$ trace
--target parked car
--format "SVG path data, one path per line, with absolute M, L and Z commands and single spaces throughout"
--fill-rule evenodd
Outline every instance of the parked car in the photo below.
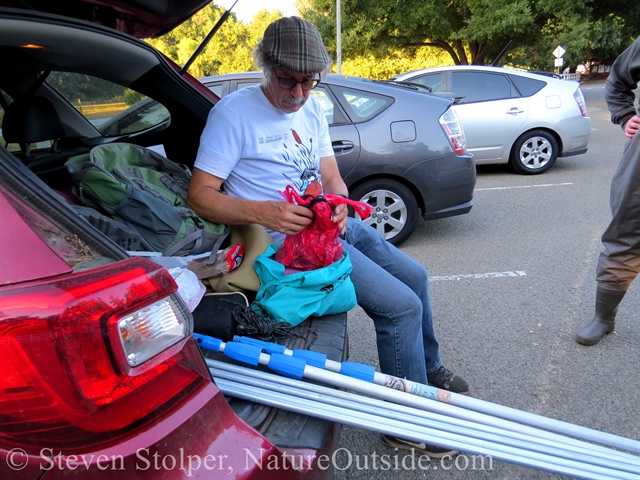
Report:
M 587 115 L 586 104 L 578 82 L 563 80 L 547 75 L 526 72 L 507 68 L 470 65 L 431 68 L 413 71 L 396 76 L 393 80 L 415 83 L 425 86 L 434 92 L 450 92 L 458 99 L 455 108 L 465 131 L 468 150 L 473 154 L 477 164 L 508 164 L 518 173 L 527 175 L 544 173 L 554 165 L 557 158 L 582 154 L 587 151 L 590 132 L 590 119 Z
M 451 99 L 445 99 L 429 94 L 426 89 L 380 81 L 330 74 L 311 93 L 324 107 L 334 151 L 341 174 L 349 189 L 351 198 L 369 203 L 374 209 L 372 215 L 364 221 L 374 227 L 391 243 L 399 246 L 412 234 L 421 214 L 427 220 L 469 213 L 471 209 L 476 176 L 471 156 L 465 152 L 465 135 L 454 112 L 450 109 Z M 246 72 L 207 77 L 200 80 L 220 97 L 241 88 L 261 82 L 263 78 L 261 72 Z
M 212 379 L 193 336 L 193 320 L 168 269 L 146 258 L 135 257 L 79 215 L 69 175 L 64 165 L 69 158 L 88 153 L 92 147 L 115 142 L 127 142 L 160 150 L 176 163 L 192 166 L 207 116 L 218 97 L 146 43 L 130 35 L 153 36 L 168 30 L 207 4 L 205 0 L 150 2 L 133 0 L 70 2 L 30 1 L 28 10 L 21 1 L 2 0 L 0 10 L 0 51 L 6 64 L 0 71 L 0 114 L 3 140 L 0 144 L 0 337 L 2 364 L 0 383 L 0 478 L 22 479 L 85 478 L 190 478 L 317 479 L 331 476 L 333 468 L 317 468 L 320 455 L 331 455 L 337 445 L 339 424 L 231 398 L 225 398 Z M 340 362 L 346 351 L 346 314 L 302 323 L 303 329 L 286 342 L 289 348 L 315 348 Z M 121 115 L 127 98 L 144 98 L 144 116 Z M 304 466 L 293 468 L 290 458 L 305 458 Z
M 373 214 L 364 221 L 373 227 L 387 240 L 395 245 L 400 245 L 412 234 L 421 215 L 428 220 L 468 213 L 471 209 L 476 175 L 471 155 L 466 153 L 464 133 L 454 111 L 449 108 L 453 100 L 452 95 L 432 96 L 427 89 L 420 86 L 329 74 L 310 94 L 324 105 L 334 151 L 340 171 L 349 189 L 351 198 L 366 202 L 374 207 Z M 160 113 L 155 103 L 146 98 L 98 127 L 103 134 L 130 128 L 129 124 L 150 123 L 148 118 Z M 264 78 L 261 72 L 254 71 L 206 77 L 199 80 L 220 98 L 241 88 L 260 83 Z

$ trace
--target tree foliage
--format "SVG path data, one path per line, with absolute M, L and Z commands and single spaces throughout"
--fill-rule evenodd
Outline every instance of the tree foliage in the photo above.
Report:
M 567 49 L 566 62 L 575 64 L 597 58 L 604 60 L 613 58 L 631 43 L 640 25 L 640 2 L 588 0 L 581 2 L 568 0 L 341 0 L 342 42 L 343 58 L 366 56 L 384 58 L 391 52 L 402 52 L 413 57 L 417 48 L 426 47 L 446 52 L 454 64 L 497 64 L 508 63 L 548 70 L 553 68 L 553 57 L 551 53 L 560 43 Z M 329 47 L 335 51 L 336 28 L 335 15 L 335 0 L 298 0 L 297 6 L 302 16 L 316 25 Z
M 481 64 L 505 64 L 543 70 L 553 70 L 552 52 L 559 44 L 566 48 L 565 65 L 572 65 L 599 60 L 612 60 L 631 43 L 640 30 L 640 3 L 626 0 L 586 0 L 579 2 L 572 0 L 341 0 L 342 20 L 342 73 L 380 79 L 388 78 L 403 72 L 432 66 L 470 63 Z M 268 24 L 284 14 L 279 11 L 269 11 L 265 9 L 256 14 L 249 25 L 239 21 L 233 13 L 188 70 L 196 77 L 251 70 L 255 69 L 251 52 Z M 191 19 L 167 34 L 149 42 L 180 65 L 184 65 L 225 11 L 213 2 L 199 12 Z M 297 11 L 319 29 L 330 53 L 336 57 L 336 0 L 296 0 Z
M 212 75 L 227 73 L 246 71 L 255 69 L 251 52 L 257 41 L 262 35 L 267 25 L 274 20 L 283 16 L 281 11 L 272 11 L 264 10 L 256 14 L 252 22 L 248 24 L 238 21 L 233 11 L 224 24 L 220 28 L 213 38 L 189 68 L 189 72 L 197 78 Z M 170 32 L 156 39 L 147 40 L 148 42 L 181 66 L 185 64 L 221 17 L 226 10 L 211 3 L 193 16 L 191 20 L 180 25 Z
M 68 100 L 75 103 L 77 100 L 80 104 L 89 103 L 93 103 L 105 101 L 124 101 L 125 87 L 105 80 L 87 75 L 61 71 L 54 71 L 47 76 L 46 82 Z
M 219 74 L 255 70 L 252 54 L 252 50 L 268 25 L 274 20 L 283 16 L 282 12 L 277 10 L 271 11 L 265 9 L 257 13 L 249 24 L 239 22 L 233 12 L 225 23 L 189 68 L 189 72 L 197 78 Z M 343 62 L 342 73 L 379 79 L 389 78 L 402 72 L 424 67 L 451 64 L 450 58 L 446 55 L 423 47 L 414 49 L 408 53 L 402 50 L 388 49 L 386 57 L 381 58 L 370 52 L 348 58 Z M 159 38 L 148 41 L 179 65 L 184 65 L 224 12 L 223 8 L 210 4 L 192 18 L 190 22 L 185 23 Z M 311 0 L 302 0 L 307 8 L 311 8 Z M 335 22 L 335 16 L 327 22 Z M 331 44 L 325 40 L 329 49 Z

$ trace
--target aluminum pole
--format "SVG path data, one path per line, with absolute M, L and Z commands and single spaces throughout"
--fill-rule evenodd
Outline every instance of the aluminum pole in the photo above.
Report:
M 544 431 L 534 431 L 539 437 L 491 426 L 453 418 L 391 403 L 297 380 L 289 379 L 208 359 L 207 363 L 216 379 L 224 378 L 256 387 L 268 386 L 270 390 L 286 394 L 293 390 L 308 399 L 319 399 L 324 402 L 336 406 L 342 406 L 348 403 L 352 409 L 367 413 L 377 411 L 379 415 L 428 427 L 432 427 L 437 424 L 440 429 L 454 433 L 466 432 L 468 436 L 520 447 L 524 446 L 528 449 L 544 453 L 551 450 L 557 455 L 570 459 L 578 460 L 610 468 L 613 463 L 619 463 L 613 468 L 636 473 L 640 468 L 640 458 L 636 456 Z M 520 426 L 530 432 L 531 427 Z
M 245 386 L 222 379 L 218 382 L 223 393 L 291 411 L 308 415 L 312 413 L 318 417 L 393 435 L 398 435 L 419 442 L 426 441 L 449 448 L 459 448 L 467 452 L 488 455 L 499 459 L 556 473 L 567 474 L 578 478 L 597 479 L 610 479 L 615 478 L 636 480 L 638 476 L 591 465 L 585 465 L 573 461 L 555 458 L 549 455 L 523 452 L 518 449 L 492 444 L 491 442 L 471 441 L 460 435 L 450 434 L 432 429 L 394 420 L 386 420 L 372 414 L 357 412 L 341 407 L 328 408 L 321 403 L 302 399 L 295 396 L 272 392 L 266 389 Z
M 291 356 L 289 361 L 286 354 L 275 353 L 271 354 L 261 353 L 265 345 L 255 345 L 236 342 L 222 342 L 218 339 L 196 335 L 201 347 L 223 352 L 228 356 L 235 355 L 234 359 L 250 363 L 265 365 L 281 374 L 289 376 L 295 375 L 338 387 L 378 397 L 388 401 L 469 420 L 469 410 L 478 413 L 474 421 L 494 426 L 499 419 L 503 419 L 547 430 L 636 453 L 640 453 L 640 442 L 611 434 L 499 405 L 411 382 L 416 388 L 420 386 L 425 395 L 417 395 L 379 385 L 309 365 L 303 359 Z M 507 422 L 503 428 L 513 429 L 512 423 Z M 451 409 L 452 406 L 462 407 L 462 409 Z M 435 402 L 429 400 L 440 400 Z
M 471 398 L 461 395 L 451 394 L 452 399 L 449 406 L 456 406 L 486 415 L 505 419 L 582 439 L 636 453 L 640 453 L 640 442 L 603 432 L 549 418 Z M 430 402 L 429 400 L 400 391 L 369 383 L 314 367 L 308 365 L 304 370 L 304 376 L 309 379 L 323 382 L 334 386 L 372 395 L 394 402 L 429 410 L 433 408 L 433 404 L 448 406 L 444 403 Z

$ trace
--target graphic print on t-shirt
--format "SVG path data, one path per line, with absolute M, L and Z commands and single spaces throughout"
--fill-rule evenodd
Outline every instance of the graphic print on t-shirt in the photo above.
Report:
M 296 189 L 304 195 L 309 194 L 315 196 L 322 194 L 322 188 L 321 179 L 319 171 L 319 159 L 313 149 L 313 139 L 309 138 L 309 146 L 306 146 L 296 131 L 292 129 L 291 131 L 295 142 L 291 147 L 285 143 L 283 144 L 286 150 L 284 157 L 285 161 L 294 165 L 299 172 L 299 178 L 292 178 L 283 174 Z

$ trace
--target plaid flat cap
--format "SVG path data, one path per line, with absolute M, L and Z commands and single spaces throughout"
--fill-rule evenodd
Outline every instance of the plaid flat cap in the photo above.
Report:
M 324 71 L 332 62 L 317 29 L 309 22 L 296 16 L 281 18 L 271 23 L 266 29 L 261 43 L 261 47 L 274 63 L 293 72 L 305 74 L 312 74 Z

